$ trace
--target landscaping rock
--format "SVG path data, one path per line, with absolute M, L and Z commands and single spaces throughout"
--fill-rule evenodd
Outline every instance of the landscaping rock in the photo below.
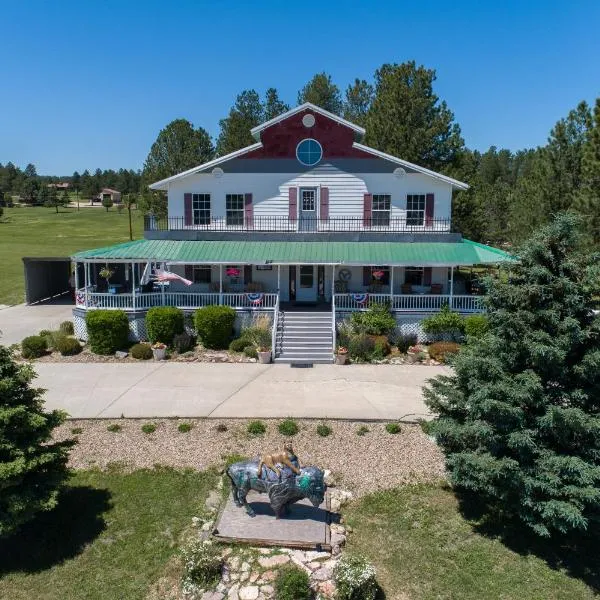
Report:
M 260 573 L 256 572 L 253 572 L 250 576 L 249 581 L 250 583 L 254 583 L 257 582 L 260 577 Z
M 318 584 L 317 588 L 319 592 L 327 598 L 334 598 L 336 593 L 336 587 L 332 581 L 326 581 Z
M 331 543 L 332 547 L 335 546 L 341 546 L 345 545 L 346 540 L 346 536 L 342 534 L 336 532 L 332 532 L 331 535 Z
M 331 579 L 333 575 L 333 569 L 329 567 L 322 567 L 316 571 L 312 575 L 312 579 L 319 582 L 326 581 Z
M 251 586 L 246 586 L 239 589 L 238 595 L 240 600 L 257 600 L 259 593 L 259 588 L 255 584 Z
M 212 591 L 207 591 L 202 595 L 201 600 L 222 600 L 225 598 L 224 594 L 218 591 L 210 592 Z
M 230 589 L 228 593 L 228 600 L 239 600 L 238 589 L 239 591 L 239 585 L 235 583 Z
M 324 473 L 324 480 L 325 484 L 329 487 L 335 487 L 336 483 L 335 479 L 332 474 L 331 470 L 325 468 Z
M 115 353 L 115 357 L 119 359 L 123 359 L 127 358 L 128 354 L 128 352 L 122 351 L 116 351 Z
M 269 557 L 262 557 L 258 559 L 258 561 L 261 567 L 268 569 L 288 563 L 290 561 L 290 557 L 286 555 L 282 554 Z
M 205 502 L 207 508 L 214 512 L 218 510 L 220 506 L 221 502 L 221 497 L 216 490 L 211 490 Z
M 246 572 L 250 571 L 251 568 L 249 563 L 247 562 L 243 562 L 241 566 L 241 570 L 242 572 Z
M 262 575 L 261 580 L 265 582 L 267 582 L 274 581 L 276 577 L 276 573 L 274 571 L 270 570 L 269 571 L 265 571 Z
M 265 595 L 266 596 L 272 596 L 275 592 L 275 588 L 271 585 L 261 585 L 260 588 L 261 593 Z
M 329 560 L 331 557 L 330 553 L 326 552 L 310 551 L 305 552 L 305 562 L 322 561 Z
M 330 504 L 331 512 L 338 513 L 345 504 L 352 499 L 352 492 L 336 489 L 332 489 L 330 495 Z

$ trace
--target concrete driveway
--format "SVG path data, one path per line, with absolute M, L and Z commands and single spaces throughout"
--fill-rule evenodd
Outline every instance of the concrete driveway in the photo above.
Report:
M 57 329 L 61 321 L 71 320 L 73 305 L 70 298 L 53 302 L 35 305 L 22 304 L 11 306 L 0 306 L 0 344 L 8 346 L 14 343 L 20 343 L 24 337 L 37 334 L 41 329 Z
M 35 369 L 39 375 L 35 384 L 46 389 L 46 407 L 64 409 L 74 418 L 162 417 L 261 418 L 276 417 L 405 420 L 409 421 L 429 416 L 420 390 L 427 379 L 450 371 L 442 366 L 402 365 L 316 365 L 312 368 L 292 368 L 288 365 L 148 362 L 136 364 L 124 363 L 37 363 Z

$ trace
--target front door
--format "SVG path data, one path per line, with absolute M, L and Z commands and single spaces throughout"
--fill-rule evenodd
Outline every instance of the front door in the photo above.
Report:
M 301 265 L 297 270 L 296 302 L 317 302 L 317 278 L 315 273 L 316 269 L 314 265 Z
M 317 230 L 317 192 L 316 188 L 300 188 L 300 200 L 299 231 L 308 231 L 308 232 Z

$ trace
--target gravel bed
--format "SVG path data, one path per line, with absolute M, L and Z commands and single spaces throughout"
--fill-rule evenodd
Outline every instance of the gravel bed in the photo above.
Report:
M 83 433 L 75 435 L 79 442 L 71 451 L 70 464 L 73 468 L 106 467 L 112 463 L 121 463 L 126 469 L 131 469 L 161 465 L 183 468 L 188 467 L 203 470 L 211 466 L 222 467 L 225 455 L 236 454 L 252 457 L 281 448 L 284 437 L 277 430 L 277 420 L 263 420 L 268 427 L 265 435 L 253 437 L 246 432 L 247 420 L 174 419 L 170 420 L 117 419 L 113 420 L 70 420 L 59 427 L 54 434 L 58 440 L 73 436 L 71 429 L 81 428 Z M 390 434 L 385 431 L 385 424 L 341 421 L 331 421 L 332 434 L 323 438 L 316 434 L 317 420 L 298 421 L 301 430 L 293 439 L 294 449 L 303 464 L 315 464 L 322 468 L 331 470 L 337 484 L 358 495 L 400 484 L 437 480 L 445 476 L 443 456 L 436 444 L 417 425 L 403 424 L 400 434 Z M 141 425 L 152 421 L 157 427 L 155 433 L 147 434 L 141 431 Z M 193 424 L 191 431 L 184 433 L 178 432 L 178 425 L 183 422 Z M 123 428 L 118 432 L 109 432 L 106 427 L 117 422 Z M 361 437 L 356 433 L 359 427 L 365 425 L 370 431 Z M 228 429 L 224 432 L 216 431 L 217 424 L 224 424 Z

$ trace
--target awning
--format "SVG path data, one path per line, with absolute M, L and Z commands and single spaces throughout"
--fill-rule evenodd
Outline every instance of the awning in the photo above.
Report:
M 320 241 L 308 242 L 288 241 L 186 241 L 164 240 L 138 240 L 80 252 L 73 256 L 74 260 L 83 261 L 114 262 L 134 260 L 164 262 L 176 264 L 321 264 L 415 266 L 462 266 L 482 264 L 494 264 L 515 261 L 511 255 L 498 249 L 466 240 L 454 243 L 416 242 L 342 242 Z

